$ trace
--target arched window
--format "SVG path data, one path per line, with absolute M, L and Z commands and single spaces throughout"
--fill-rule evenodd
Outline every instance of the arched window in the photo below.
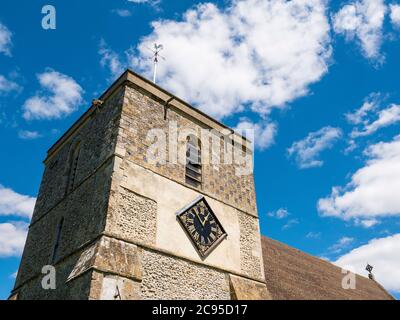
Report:
M 67 194 L 71 193 L 73 191 L 77 170 L 79 158 L 80 150 L 80 142 L 78 142 L 71 151 L 70 162 L 69 170 L 69 174 L 67 188 Z
M 52 265 L 55 261 L 56 262 L 58 251 L 60 244 L 62 230 L 64 222 L 64 218 L 61 218 L 61 219 L 58 225 L 56 233 L 56 241 L 54 245 L 51 261 Z
M 202 177 L 201 154 L 201 147 L 198 138 L 193 135 L 187 136 L 186 153 L 186 158 L 185 179 L 186 183 L 196 188 L 200 188 L 202 184 Z

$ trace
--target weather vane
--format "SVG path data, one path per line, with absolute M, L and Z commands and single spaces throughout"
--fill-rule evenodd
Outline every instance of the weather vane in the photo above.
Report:
M 154 48 L 152 49 L 148 48 L 153 54 L 152 59 L 154 63 L 153 82 L 156 83 L 157 69 L 159 58 L 165 59 L 164 57 L 160 55 L 160 53 L 163 49 L 164 48 L 162 44 L 160 44 L 154 43 Z
M 372 266 L 368 263 L 367 262 L 366 270 L 369 272 L 368 277 L 373 280 L 374 278 L 373 273 L 372 275 L 373 266 Z

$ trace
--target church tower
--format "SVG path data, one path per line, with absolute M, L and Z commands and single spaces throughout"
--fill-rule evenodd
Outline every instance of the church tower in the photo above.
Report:
M 114 83 L 50 149 L 44 162 L 45 168 L 20 267 L 10 299 L 269 299 L 269 294 L 266 288 L 253 176 L 252 172 L 246 172 L 250 163 L 252 170 L 252 152 L 247 139 L 151 82 L 128 70 Z M 52 289 L 45 285 L 52 268 L 55 272 L 55 285 Z

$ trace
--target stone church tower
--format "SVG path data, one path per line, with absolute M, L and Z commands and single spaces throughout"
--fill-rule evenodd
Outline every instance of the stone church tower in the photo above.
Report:
M 222 148 L 218 151 L 209 151 L 218 159 L 224 159 L 223 150 L 240 147 L 240 152 L 252 156 L 246 146 L 247 140 L 215 120 L 128 69 L 51 148 L 44 162 L 45 169 L 15 286 L 9 299 L 265 299 L 269 297 L 265 281 L 253 177 L 252 173 L 239 175 L 235 164 L 203 163 L 205 146 L 209 143 L 197 135 L 201 129 L 212 129 L 212 137 Z M 156 138 L 149 139 L 149 131 L 166 138 L 166 163 L 150 161 L 148 152 Z M 55 266 L 56 289 L 43 289 L 44 266 Z M 185 163 L 171 161 L 174 152 L 180 154 L 183 147 Z M 193 133 L 180 139 L 183 129 Z

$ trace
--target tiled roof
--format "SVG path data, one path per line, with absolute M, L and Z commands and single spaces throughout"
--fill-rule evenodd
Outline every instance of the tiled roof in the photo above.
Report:
M 340 268 L 327 261 L 312 256 L 294 248 L 266 237 L 262 237 L 262 245 L 264 260 L 264 265 L 267 287 L 273 299 L 282 300 L 321 300 L 369 300 L 394 299 L 382 286 L 375 281 L 356 274 L 356 289 L 342 289 L 342 280 L 345 275 Z

